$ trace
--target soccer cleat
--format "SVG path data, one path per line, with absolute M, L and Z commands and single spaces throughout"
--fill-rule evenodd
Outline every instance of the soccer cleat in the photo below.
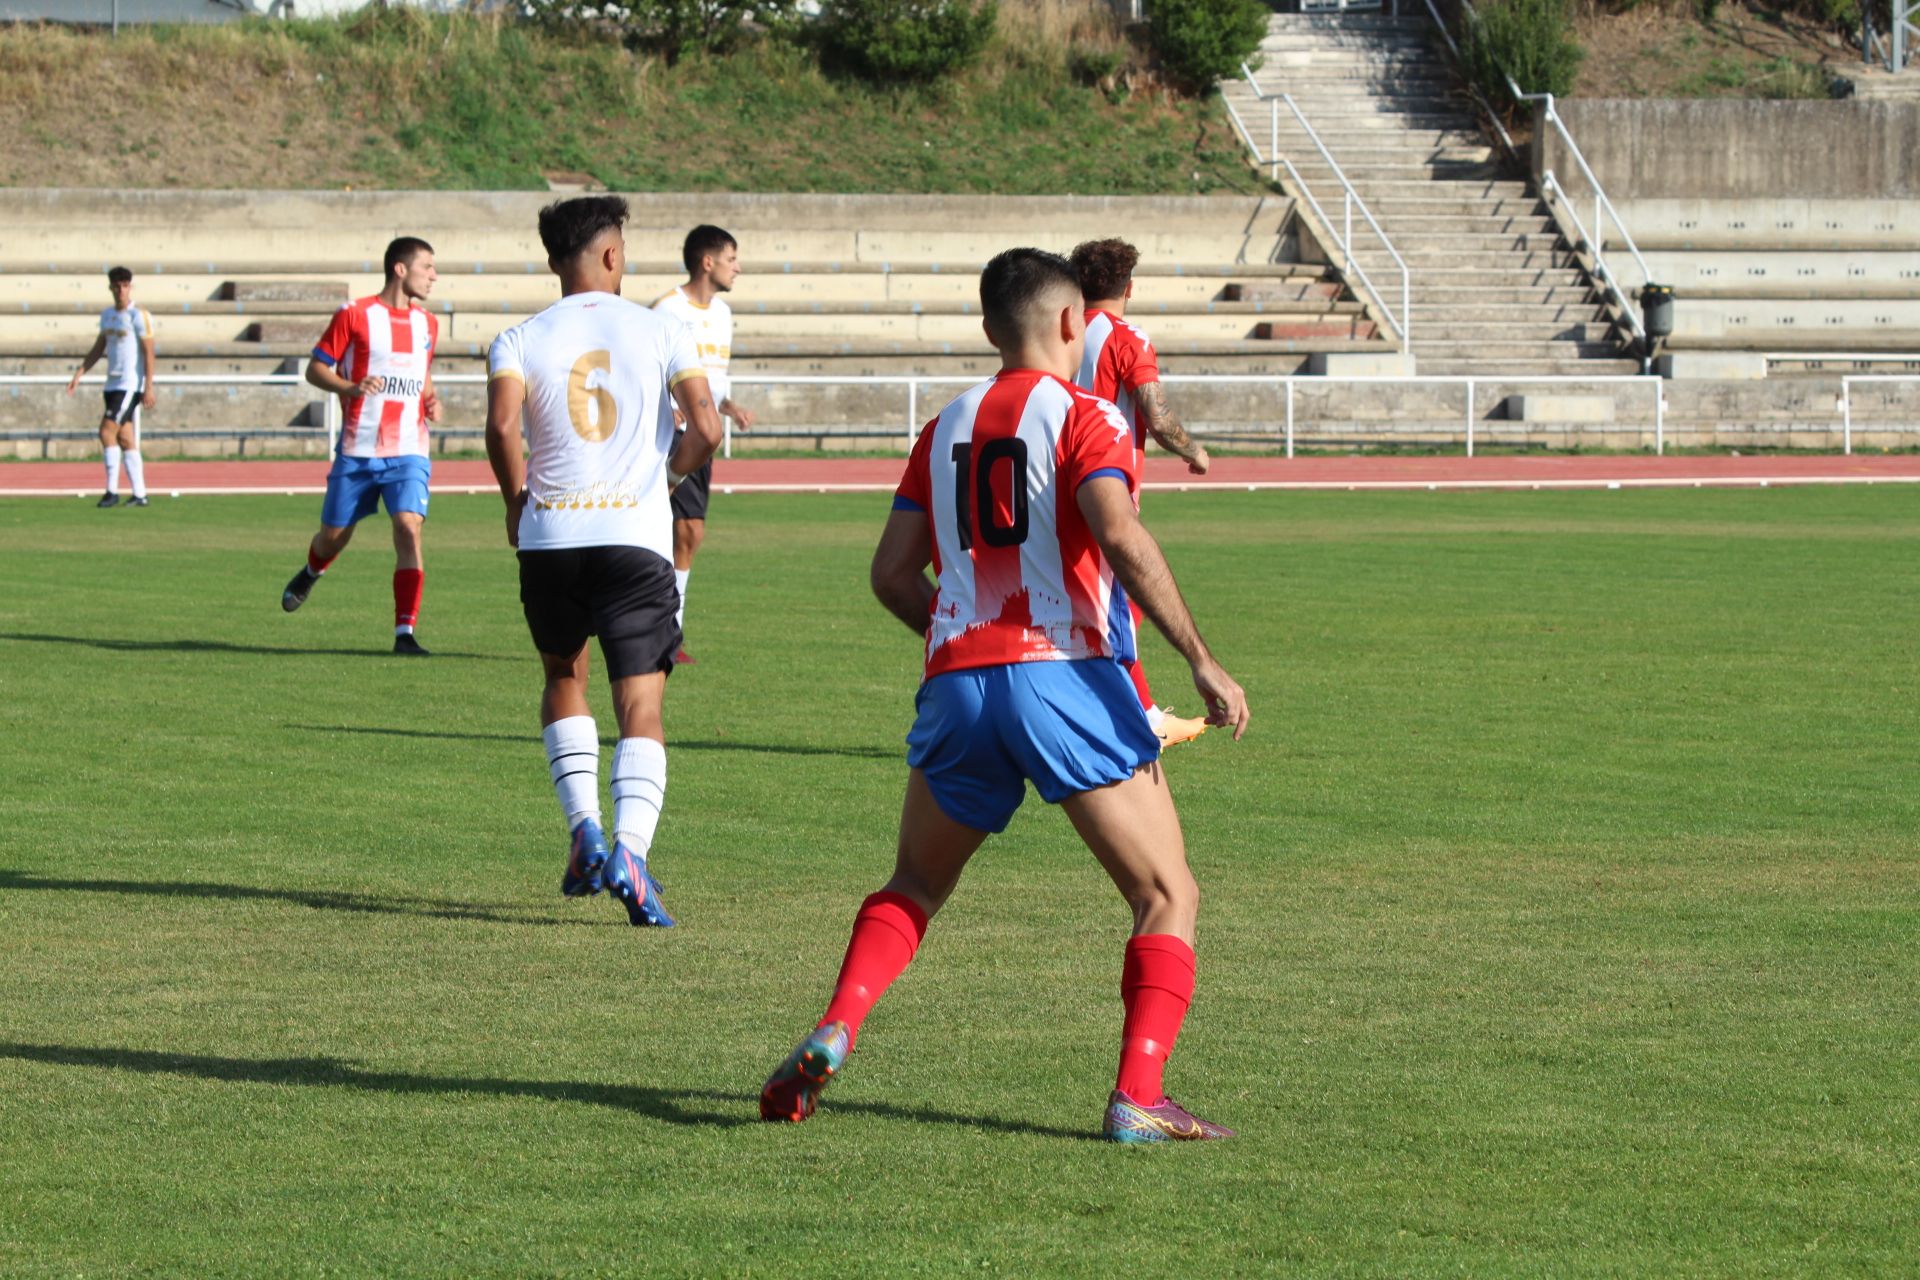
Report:
M 118 495 L 112 492 L 106 492 L 96 504 L 97 508 L 106 509 L 118 506 L 120 502 Z
M 606 888 L 626 906 L 630 924 L 636 927 L 675 928 L 675 921 L 664 908 L 659 884 L 652 875 L 644 859 L 636 857 L 626 843 L 617 841 L 605 873 Z
M 284 611 L 292 612 L 300 608 L 305 602 L 318 579 L 306 566 L 302 566 L 284 588 L 281 603 Z
M 1234 1131 L 1195 1117 L 1168 1097 L 1150 1107 L 1136 1102 L 1117 1087 L 1110 1096 L 1103 1123 L 1103 1137 L 1124 1144 L 1142 1144 L 1175 1141 L 1224 1139 L 1234 1136 Z
M 837 1021 L 816 1028 L 801 1041 L 763 1085 L 760 1101 L 760 1114 L 763 1120 L 798 1123 L 813 1115 L 819 1095 L 844 1063 L 851 1047 L 851 1034 L 846 1022 Z
M 686 651 L 683 646 L 677 650 L 673 660 L 676 666 L 693 665 L 697 663 L 696 659 Z
M 143 508 L 150 505 L 148 498 L 141 496 L 136 496 L 129 499 L 126 504 L 131 507 L 139 507 Z
M 1208 726 L 1204 719 L 1179 717 L 1164 711 L 1153 728 L 1163 748 L 1192 740 L 1205 732 Z
M 430 651 L 421 646 L 415 636 L 410 632 L 395 635 L 392 653 L 396 655 L 407 656 L 430 656 Z
M 609 855 L 605 835 L 598 821 L 589 817 L 581 820 L 572 830 L 569 859 L 561 882 L 561 892 L 568 897 L 590 896 L 601 892 L 604 887 L 603 871 Z

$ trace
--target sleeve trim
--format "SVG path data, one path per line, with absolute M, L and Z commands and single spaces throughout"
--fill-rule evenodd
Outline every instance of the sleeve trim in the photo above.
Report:
M 489 372 L 488 382 L 501 379 L 510 379 L 520 382 L 524 385 L 524 379 L 521 371 L 514 369 L 502 369 Z
M 924 514 L 925 510 L 918 502 L 902 494 L 895 494 L 892 503 L 892 511 L 910 511 Z
M 1091 471 L 1078 482 L 1077 488 L 1097 478 L 1114 478 L 1122 481 L 1131 490 L 1133 486 L 1133 480 L 1123 469 L 1116 467 L 1103 467 Z
M 709 378 L 708 370 L 702 368 L 686 369 L 674 374 L 669 378 L 668 385 L 670 389 L 677 386 L 682 382 L 695 377 L 704 378 Z
M 331 368 L 337 365 L 338 359 L 316 346 L 312 351 L 313 358 Z

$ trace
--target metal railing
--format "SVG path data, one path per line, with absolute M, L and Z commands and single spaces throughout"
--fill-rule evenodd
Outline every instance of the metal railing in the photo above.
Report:
M 1269 165 L 1271 179 L 1277 182 L 1282 165 L 1328 236 L 1335 239 L 1344 274 L 1361 285 L 1374 308 L 1391 330 L 1402 353 L 1410 349 L 1410 273 L 1406 263 L 1290 93 L 1269 94 L 1261 88 L 1251 68 L 1243 61 L 1241 71 L 1256 99 L 1269 104 L 1269 144 L 1265 158 L 1237 110 L 1227 103 L 1230 118 L 1257 162 Z M 1280 108 L 1283 102 L 1338 181 L 1343 191 L 1343 221 L 1336 227 L 1294 164 L 1279 148 Z M 1356 208 L 1400 273 L 1400 308 L 1397 315 L 1355 257 L 1353 242 L 1353 216 Z

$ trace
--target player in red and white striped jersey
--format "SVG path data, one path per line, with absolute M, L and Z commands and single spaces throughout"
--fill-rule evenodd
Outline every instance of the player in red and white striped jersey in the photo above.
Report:
M 1211 463 L 1206 448 L 1193 441 L 1168 405 L 1159 378 L 1158 357 L 1145 331 L 1125 319 L 1126 306 L 1132 295 L 1132 273 L 1138 261 L 1138 250 L 1121 239 L 1082 242 L 1069 257 L 1086 299 L 1086 344 L 1075 383 L 1115 404 L 1128 424 L 1143 467 L 1147 435 L 1188 463 L 1190 472 L 1204 475 Z M 1205 720 L 1175 716 L 1155 703 L 1137 654 L 1127 667 L 1151 724 L 1164 746 L 1186 741 L 1204 732 Z M 1141 616 L 1137 606 L 1133 610 L 1136 623 Z
M 989 833 L 1004 830 L 1031 780 L 1044 800 L 1061 805 L 1133 911 L 1121 982 L 1126 1011 L 1119 1071 L 1102 1126 L 1108 1137 L 1127 1142 L 1231 1136 L 1166 1099 L 1161 1076 L 1193 992 L 1197 887 L 1187 863 L 1179 819 L 1158 762 L 1159 745 L 1120 665 L 1132 650 L 1131 593 L 1190 665 L 1213 724 L 1231 727 L 1237 740 L 1249 721 L 1244 693 L 1207 651 L 1159 548 L 1138 520 L 1136 446 L 1114 406 L 1069 384 L 1084 348 L 1083 298 L 1068 261 L 1032 248 L 997 255 L 982 274 L 981 293 L 987 338 L 1002 352 L 1002 372 L 959 397 L 922 430 L 874 558 L 870 580 L 882 603 L 926 641 L 926 668 L 908 741 L 910 772 L 893 877 L 862 905 L 825 1015 L 763 1085 L 760 1114 L 770 1120 L 803 1121 L 850 1051 L 871 1006 L 912 959 L 928 925 Z
M 384 256 L 385 284 L 380 293 L 342 305 L 315 347 L 305 375 L 310 383 L 342 398 L 343 424 L 322 510 L 321 528 L 311 541 L 306 563 L 283 589 L 282 606 L 288 613 L 300 608 L 323 573 L 346 546 L 358 521 L 374 512 L 383 500 L 392 520 L 396 562 L 393 584 L 395 607 L 395 654 L 425 656 L 414 634 L 423 591 L 422 531 L 428 508 L 431 469 L 428 424 L 440 417 L 430 367 L 438 339 L 437 318 L 422 305 L 437 278 L 431 245 L 413 236 L 391 241 Z

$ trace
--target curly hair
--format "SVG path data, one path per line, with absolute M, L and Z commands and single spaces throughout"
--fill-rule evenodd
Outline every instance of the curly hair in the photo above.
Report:
M 1139 259 L 1137 248 L 1122 240 L 1114 238 L 1084 242 L 1074 248 L 1069 259 L 1085 298 L 1089 303 L 1123 296 Z

